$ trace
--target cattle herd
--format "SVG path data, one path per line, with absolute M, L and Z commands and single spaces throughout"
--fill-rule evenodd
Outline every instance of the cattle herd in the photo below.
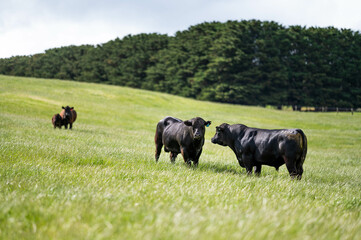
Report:
M 248 127 L 242 124 L 237 124 L 231 125 L 224 123 L 216 127 L 216 132 L 214 136 L 211 140 L 212 143 L 230 147 L 235 154 L 240 166 L 246 168 L 247 174 L 252 174 L 253 167 L 256 175 L 260 175 L 262 165 L 266 165 L 275 167 L 277 171 L 281 165 L 285 164 L 291 177 L 301 180 L 303 172 L 303 165 L 307 152 L 307 138 L 301 129 L 291 129 L 273 130 L 253 128 Z M 175 159 L 180 152 L 186 164 L 190 165 L 193 163 L 197 167 L 204 143 L 205 128 L 211 124 L 211 121 L 206 121 L 199 117 L 184 121 L 171 117 L 166 117 L 158 122 L 155 135 L 155 160 L 158 161 L 163 145 L 165 152 L 170 152 L 170 160 L 173 164 Z
M 227 146 L 231 148 L 235 154 L 240 166 L 246 168 L 247 174 L 252 174 L 253 168 L 256 175 L 260 175 L 262 165 L 274 166 L 277 171 L 285 163 L 291 178 L 301 179 L 303 172 L 303 165 L 307 152 L 307 138 L 301 129 L 287 129 L 273 130 L 253 128 L 248 127 L 242 124 L 235 124 L 231 125 L 224 123 L 216 127 L 216 133 L 210 142 L 223 146 Z M 197 166 L 201 155 L 205 139 L 205 127 L 210 127 L 211 121 L 207 121 L 199 117 L 184 121 L 173 117 L 166 117 L 157 123 L 155 135 L 155 159 L 157 163 L 164 145 L 164 152 L 170 152 L 170 160 L 173 164 L 179 152 L 188 166 L 192 165 Z M 55 114 L 52 118 L 52 123 L 55 129 L 64 126 L 66 130 L 69 124 L 70 130 L 77 117 L 77 114 L 73 107 L 65 106 L 59 114 Z

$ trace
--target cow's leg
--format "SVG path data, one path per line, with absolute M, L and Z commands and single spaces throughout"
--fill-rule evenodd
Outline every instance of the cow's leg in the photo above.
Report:
M 64 124 L 65 129 L 69 128 L 68 127 L 68 124 Z
M 239 165 L 243 168 L 245 168 L 244 162 L 243 161 L 241 157 L 237 158 Z
M 296 166 L 295 164 L 295 160 L 294 158 L 283 156 L 285 157 L 283 157 L 286 164 L 286 166 L 289 172 L 291 178 L 293 179 L 298 175 L 297 172 Z
M 68 124 L 70 125 L 69 129 L 72 129 L 72 123 Z
M 296 167 L 297 175 L 297 179 L 300 180 L 302 179 L 303 169 L 303 165 L 304 159 L 302 159 L 302 156 L 299 156 L 297 160 Z
M 170 155 L 170 159 L 171 163 L 173 163 L 174 165 L 177 156 L 178 154 L 179 153 L 171 152 Z
M 256 175 L 259 176 L 260 176 L 262 166 L 263 165 L 259 164 L 255 166 L 254 165 L 254 170 Z
M 195 160 L 193 162 L 195 167 L 199 166 L 198 165 L 199 159 L 201 155 L 202 151 L 202 149 L 200 149 L 200 150 L 196 157 L 195 156 Z
M 302 164 L 298 166 L 297 169 L 297 180 L 301 180 L 302 179 L 303 169 Z
M 252 157 L 250 154 L 242 154 L 242 159 L 248 175 L 251 175 L 253 170 Z
M 297 180 L 301 180 L 302 178 L 303 170 L 302 165 L 300 169 L 298 169 L 297 176 Z
M 185 162 L 188 166 L 191 166 L 192 159 L 190 159 L 190 155 L 186 148 L 181 147 L 183 148 L 181 148 L 181 153 Z
M 240 166 L 243 168 L 245 168 L 245 167 L 242 157 L 242 153 L 236 153 L 236 157 Z

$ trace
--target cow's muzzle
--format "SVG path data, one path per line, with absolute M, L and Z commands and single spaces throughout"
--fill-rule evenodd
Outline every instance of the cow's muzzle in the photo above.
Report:
M 195 135 L 194 138 L 195 140 L 199 140 L 203 137 L 200 135 Z
M 218 144 L 224 146 L 224 143 L 218 139 L 216 138 L 212 138 L 211 141 L 213 144 Z

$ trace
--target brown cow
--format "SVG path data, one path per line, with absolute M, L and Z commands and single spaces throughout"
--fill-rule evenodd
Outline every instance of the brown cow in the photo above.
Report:
M 67 130 L 68 124 L 70 125 L 69 129 L 72 129 L 72 125 L 75 121 L 77 117 L 77 114 L 73 107 L 65 106 L 67 107 L 62 106 L 62 110 L 63 109 L 60 113 L 60 115 L 63 121 L 63 124 Z
M 52 123 L 54 127 L 54 129 L 57 127 L 61 129 L 62 125 L 63 125 L 63 121 L 60 115 L 61 114 L 55 114 L 52 118 Z

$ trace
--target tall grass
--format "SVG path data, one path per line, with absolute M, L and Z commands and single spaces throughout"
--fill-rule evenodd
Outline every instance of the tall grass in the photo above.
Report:
M 197 101 L 169 95 L 120 87 L 65 81 L 0 76 L 0 239 L 230 239 L 358 239 L 361 235 L 361 114 L 337 113 L 303 113 Z M 263 167 L 261 177 L 249 177 L 238 164 L 232 150 L 211 143 L 210 138 L 215 134 L 215 126 L 224 122 L 245 124 L 253 127 L 270 128 L 302 128 L 308 138 L 308 153 L 304 166 L 305 172 L 301 181 L 291 181 L 285 166 L 281 166 L 279 174 L 271 167 Z M 185 120 L 199 115 L 213 124 L 206 130 L 206 141 L 198 168 L 186 167 L 180 155 L 174 165 L 170 163 L 168 155 L 163 152 L 157 165 L 154 160 L 154 136 L 156 123 L 168 114 Z M 79 114 L 72 130 L 54 130 L 51 124 L 51 116 L 60 111 L 62 105 L 74 106 Z

